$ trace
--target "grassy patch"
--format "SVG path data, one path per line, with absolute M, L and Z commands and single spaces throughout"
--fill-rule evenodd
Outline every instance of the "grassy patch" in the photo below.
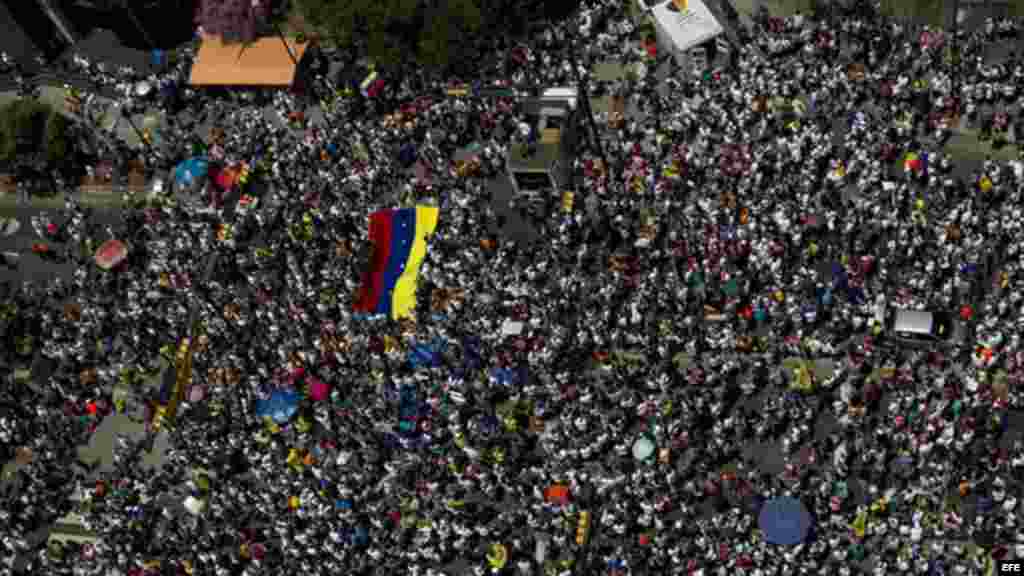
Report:
M 908 19 L 932 26 L 941 26 L 946 22 L 947 10 L 953 8 L 941 0 L 882 0 L 882 10 L 885 14 L 898 19 Z
M 1 194 L 0 199 L 0 217 L 10 217 L 27 208 L 32 209 L 55 210 L 64 208 L 65 198 L 64 193 L 51 197 L 42 197 L 34 196 L 28 205 L 22 206 L 18 205 L 16 194 Z M 80 204 L 95 208 L 121 208 L 124 204 L 119 194 L 93 194 L 80 197 Z
M 1018 155 L 1016 145 L 1008 144 L 999 149 L 993 149 L 991 141 L 979 141 L 977 131 L 955 131 L 946 144 L 945 148 L 954 159 L 961 161 L 982 162 L 990 155 L 993 160 L 1002 161 L 1016 159 Z

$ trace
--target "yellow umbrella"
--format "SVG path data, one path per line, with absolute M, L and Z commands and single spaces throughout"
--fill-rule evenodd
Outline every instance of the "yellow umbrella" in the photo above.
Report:
M 804 364 L 794 370 L 794 378 L 791 389 L 807 392 L 813 391 L 813 381 L 811 377 L 811 373 L 807 366 Z
M 563 191 L 562 200 L 562 208 L 563 212 L 572 212 L 573 208 L 574 200 L 574 194 L 569 191 Z
M 506 564 L 508 556 L 507 548 L 504 545 L 497 543 L 490 546 L 487 556 L 487 559 L 490 566 L 496 570 L 502 569 Z
M 301 456 L 298 449 L 292 448 L 290 450 L 286 460 L 286 463 L 291 467 L 297 471 L 301 471 L 302 466 L 301 461 Z

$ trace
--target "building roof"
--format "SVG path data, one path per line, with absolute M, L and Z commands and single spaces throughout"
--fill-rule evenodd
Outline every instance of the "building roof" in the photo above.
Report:
M 194 86 L 273 86 L 284 87 L 291 86 L 295 78 L 296 66 L 281 39 L 276 37 L 261 38 L 251 43 L 225 43 L 218 37 L 209 36 L 203 39 L 192 68 L 189 83 Z M 288 45 L 296 61 L 301 61 L 304 53 L 310 46 L 310 42 L 300 43 L 288 38 Z
M 659 34 L 667 36 L 676 51 L 685 51 L 724 32 L 723 27 L 705 3 L 700 0 L 668 0 L 651 8 L 651 13 L 655 20 Z M 659 37 L 659 43 L 666 43 L 663 39 Z

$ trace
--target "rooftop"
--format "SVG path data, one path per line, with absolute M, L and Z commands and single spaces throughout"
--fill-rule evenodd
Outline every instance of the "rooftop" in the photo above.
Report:
M 288 50 L 280 38 L 276 37 L 261 38 L 251 43 L 225 43 L 217 37 L 207 37 L 203 39 L 192 68 L 189 83 L 194 86 L 267 86 L 288 87 L 293 83 L 296 71 L 296 66 L 289 52 L 289 48 L 296 61 L 301 61 L 305 52 L 310 46 L 310 42 L 300 43 L 288 38 Z

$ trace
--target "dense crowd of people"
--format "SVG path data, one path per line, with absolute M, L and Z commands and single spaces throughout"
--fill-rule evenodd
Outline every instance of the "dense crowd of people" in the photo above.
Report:
M 965 174 L 944 147 L 961 116 L 1004 147 L 1020 118 L 1022 64 L 1016 57 L 992 67 L 978 60 L 988 44 L 1020 32 L 1015 23 L 993 23 L 959 39 L 960 64 L 944 57 L 952 40 L 934 29 L 913 33 L 866 9 L 832 22 L 812 16 L 761 18 L 730 64 L 695 75 L 671 58 L 652 62 L 636 45 L 637 24 L 618 2 L 587 2 L 579 15 L 545 29 L 534 42 L 489 46 L 508 84 L 575 84 L 568 43 L 580 48 L 580 76 L 597 91 L 627 100 L 626 112 L 601 116 L 601 134 L 587 134 L 574 166 L 576 204 L 531 215 L 540 239 L 529 246 L 509 241 L 501 232 L 508 219 L 490 198 L 489 181 L 506 176 L 508 150 L 529 144 L 521 97 L 443 96 L 444 84 L 412 73 L 390 80 L 377 106 L 356 106 L 359 97 L 323 96 L 321 121 L 293 94 L 274 97 L 275 123 L 249 98 L 218 99 L 186 89 L 166 100 L 187 110 L 163 130 L 154 163 L 168 168 L 199 153 L 220 164 L 252 163 L 252 184 L 233 193 L 207 182 L 169 185 L 160 205 L 124 210 L 120 226 L 98 227 L 78 200 L 38 224 L 39 235 L 78 265 L 72 281 L 8 287 L 1 313 L 13 384 L 3 387 L 2 454 L 23 464 L 7 483 L 1 542 L 14 570 L 34 574 L 350 574 L 483 572 L 569 574 L 851 574 L 870 561 L 872 573 L 980 574 L 994 559 L 1024 556 L 1020 526 L 1024 444 L 1008 428 L 1008 416 L 1022 401 L 1020 223 L 1024 163 L 991 159 Z M 364 318 L 351 310 L 368 254 L 367 214 L 401 204 L 437 204 L 441 217 L 421 268 L 415 319 Z M 168 433 L 165 463 L 151 470 L 138 463 L 159 432 L 117 441 L 113 470 L 95 470 L 78 463 L 77 453 L 104 416 L 133 408 L 118 392 L 159 371 L 184 337 L 192 337 L 191 385 Z M 938 339 L 922 349 L 895 344 L 885 325 L 885 308 L 951 312 L 960 340 Z M 815 527 L 798 546 L 775 546 L 758 515 L 766 500 L 793 495 L 811 512 Z M 72 510 L 98 538 L 95 544 L 51 546 L 37 532 Z M 54 368 L 44 383 L 14 386 L 13 366 L 32 356 L 33 344 Z M 165 85 L 181 77 L 191 55 L 186 50 L 179 67 L 148 78 L 96 72 L 98 83 Z M 111 271 L 97 270 L 91 253 L 111 237 L 129 244 L 129 258 Z M 302 398 L 287 422 L 264 418 L 255 406 L 289 389 Z M 595 63 L 615 59 L 650 70 L 609 86 L 594 77 Z M 214 119 L 220 138 L 195 137 L 204 119 Z M 476 159 L 454 160 L 472 142 Z M 568 487 L 568 498 L 550 497 L 552 486 Z M 398 159 L 412 145 L 415 163 Z M 637 459 L 641 441 L 655 450 Z

